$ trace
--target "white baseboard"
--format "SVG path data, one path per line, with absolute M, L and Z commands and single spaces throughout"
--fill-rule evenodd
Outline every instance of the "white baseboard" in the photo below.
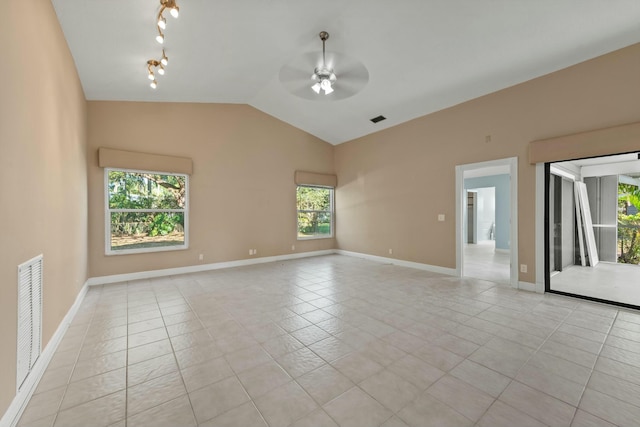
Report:
M 456 269 L 448 268 L 420 263 L 390 258 L 343 250 L 335 250 L 334 253 L 349 256 L 361 258 L 377 262 L 390 264 L 422 270 L 453 276 L 457 275 Z
M 494 251 L 495 252 L 499 253 L 510 254 L 510 249 L 507 249 L 495 248 Z
M 88 279 L 88 285 L 90 286 L 114 283 L 167 276 L 192 273 L 213 270 L 251 265 L 310 257 L 334 254 L 335 250 L 325 250 L 264 257 L 198 265 L 157 270 L 146 271 L 123 274 L 95 277 Z
M 68 328 L 75 316 L 87 292 L 89 282 L 85 282 L 74 302 L 61 322 L 53 335 L 43 350 L 21 388 L 0 420 L 0 427 L 14 427 L 18 422 L 37 386 Z
M 538 283 L 534 283 L 519 281 L 518 284 L 518 289 L 538 293 L 544 293 L 544 285 Z

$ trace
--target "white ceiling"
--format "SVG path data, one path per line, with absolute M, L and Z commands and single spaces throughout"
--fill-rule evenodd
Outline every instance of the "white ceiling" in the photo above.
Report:
M 552 167 L 558 167 L 564 170 L 579 174 L 582 178 L 596 176 L 619 175 L 625 175 L 633 177 L 640 176 L 640 158 L 638 153 L 630 153 L 624 154 L 598 157 L 582 159 L 552 163 Z
M 508 174 L 510 173 L 510 169 L 509 165 L 502 165 L 498 166 L 494 166 L 475 169 L 465 170 L 463 173 L 463 179 L 472 178 L 477 178 L 481 177 Z
M 176 21 L 167 14 L 166 51 L 170 61 L 166 75 L 158 78 L 158 90 L 149 89 L 146 73 L 146 60 L 160 57 L 161 48 L 154 39 L 156 35 L 155 18 L 160 5 L 158 0 L 52 0 L 75 61 L 87 100 L 114 100 L 248 104 L 333 144 L 338 144 L 557 70 L 640 41 L 640 0 L 395 0 L 177 0 L 181 15 Z M 304 54 L 322 50 L 318 32 L 328 30 L 327 50 L 341 53 L 362 62 L 369 71 L 369 82 L 361 92 L 350 98 L 332 102 L 314 102 L 294 96 L 285 89 L 278 79 L 280 68 Z M 388 119 L 375 125 L 368 120 L 382 113 Z

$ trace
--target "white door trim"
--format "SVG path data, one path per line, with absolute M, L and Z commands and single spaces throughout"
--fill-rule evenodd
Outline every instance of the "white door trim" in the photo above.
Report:
M 518 161 L 517 157 L 507 158 L 476 163 L 460 165 L 456 166 L 456 232 L 456 272 L 457 276 L 462 277 L 464 272 L 464 267 L 463 246 L 464 242 L 463 229 L 463 222 L 464 214 L 463 210 L 464 202 L 464 172 L 477 169 L 499 166 L 508 166 L 510 178 L 510 278 L 510 283 L 513 288 L 519 288 L 518 255 L 518 213 L 517 209 L 518 203 L 518 176 L 517 167 Z

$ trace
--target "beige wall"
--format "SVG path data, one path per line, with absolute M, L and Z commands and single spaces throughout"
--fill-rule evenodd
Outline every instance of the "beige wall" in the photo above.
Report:
M 519 262 L 529 266 L 527 274 L 520 274 L 520 281 L 535 282 L 534 210 L 535 206 L 535 166 L 529 164 L 527 156 L 528 145 L 531 141 L 634 122 L 640 118 L 640 43 L 627 48 L 499 92 L 494 93 L 368 136 L 337 146 L 335 152 L 335 164 L 339 187 L 336 192 L 337 245 L 341 249 L 389 257 L 388 249 L 392 247 L 395 258 L 455 269 L 455 165 L 518 156 Z M 640 141 L 629 142 L 629 151 L 640 150 Z M 436 216 L 442 212 L 446 215 L 446 222 L 438 222 Z M 484 142 L 489 134 L 492 142 Z
M 3 344 L 0 348 L 0 414 L 4 413 L 15 394 L 16 364 L 16 335 L 17 265 L 39 254 L 44 254 L 43 299 L 43 346 L 47 343 L 72 304 L 86 279 L 87 205 L 86 166 L 86 105 L 75 67 L 51 3 L 43 0 L 4 1 L 0 21 L 0 56 L 1 60 L 0 99 L 0 224 L 0 334 Z
M 295 253 L 334 248 L 334 239 L 297 241 L 294 173 L 296 169 L 333 174 L 333 146 L 246 105 L 112 102 L 88 102 L 89 259 L 89 276 L 94 277 L 251 258 L 249 248 L 258 249 L 257 257 L 292 254 L 291 246 L 296 245 Z M 189 250 L 129 255 L 105 256 L 104 195 L 104 170 L 97 165 L 97 150 L 100 146 L 125 150 L 193 158 L 194 172 L 190 179 Z M 204 254 L 204 261 L 198 261 L 198 254 Z

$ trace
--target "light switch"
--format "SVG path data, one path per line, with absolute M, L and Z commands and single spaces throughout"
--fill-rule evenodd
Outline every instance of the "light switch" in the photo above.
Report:
M 439 214 L 438 217 L 438 221 L 442 222 L 445 221 L 445 214 Z

